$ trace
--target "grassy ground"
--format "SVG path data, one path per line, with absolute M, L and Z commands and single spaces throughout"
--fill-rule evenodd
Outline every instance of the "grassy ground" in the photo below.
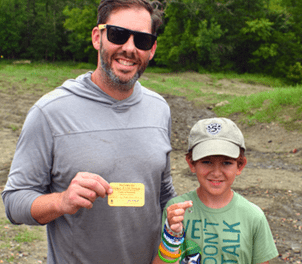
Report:
M 45 240 L 45 231 L 43 228 L 36 226 L 29 226 L 23 225 L 19 226 L 13 225 L 6 219 L 0 217 L 0 252 L 2 253 L 0 257 L 0 263 L 20 263 L 20 256 L 24 255 L 24 256 L 28 255 L 32 246 L 37 243 L 37 241 Z M 3 254 L 3 252 L 10 252 L 7 254 Z
M 243 83 L 255 85 L 263 85 L 274 88 L 267 91 L 263 91 L 255 94 L 245 95 L 238 95 L 226 93 L 216 93 L 212 91 L 205 92 L 202 88 L 207 83 L 195 78 L 185 78 L 186 73 L 175 74 L 166 69 L 158 68 L 148 68 L 145 74 L 152 77 L 140 79 L 143 85 L 159 93 L 166 93 L 186 97 L 190 100 L 196 100 L 196 98 L 202 98 L 213 105 L 226 100 L 230 103 L 223 106 L 217 106 L 212 109 L 218 116 L 229 116 L 236 113 L 242 114 L 242 120 L 250 124 L 257 122 L 269 122 L 277 121 L 289 129 L 301 129 L 301 123 L 296 121 L 302 120 L 302 85 L 298 86 L 287 86 L 282 80 L 266 76 L 254 74 L 245 74 L 241 75 L 233 73 L 212 73 L 206 74 L 214 85 L 223 79 L 237 80 Z M 64 80 L 77 77 L 80 69 L 94 70 L 95 66 L 83 63 L 57 63 L 53 64 L 47 63 L 15 64 L 2 60 L 0 64 L 0 89 L 5 89 L 11 85 L 1 85 L 1 83 L 9 83 L 15 87 L 21 93 L 27 92 L 34 93 L 48 92 L 57 86 L 61 85 Z
M 212 109 L 218 116 L 229 116 L 233 114 L 242 114 L 242 121 L 252 124 L 256 122 L 263 122 L 270 123 L 276 121 L 284 125 L 287 129 L 292 130 L 297 129 L 302 130 L 301 126 L 302 114 L 302 85 L 292 86 L 288 86 L 280 79 L 254 74 L 246 74 L 240 75 L 233 73 L 211 73 L 207 74 L 214 84 L 220 80 L 225 79 L 237 80 L 242 83 L 256 85 L 262 85 L 273 88 L 268 90 L 257 93 L 253 93 L 248 95 L 237 95 L 225 93 L 216 93 L 210 91 L 206 93 L 201 88 L 205 83 L 184 78 L 180 74 L 176 75 L 168 72 L 165 69 L 161 74 L 159 69 L 152 69 L 148 70 L 153 74 L 151 79 L 141 81 L 144 86 L 149 87 L 158 92 L 163 93 L 167 93 L 187 97 L 190 101 L 202 96 L 205 100 L 214 104 L 227 100 L 229 103 L 222 106 L 217 106 Z
M 19 64 L 15 65 L 10 62 L 6 63 L 2 61 L 0 64 L 0 82 L 8 82 L 15 85 L 20 93 L 26 92 L 30 92 L 34 93 L 39 92 L 47 92 L 62 84 L 63 81 L 70 78 L 75 78 L 78 76 L 77 69 L 82 68 L 92 68 L 92 65 L 87 64 L 57 63 L 56 64 L 44 63 Z M 8 87 L 0 84 L 0 89 L 5 89 Z

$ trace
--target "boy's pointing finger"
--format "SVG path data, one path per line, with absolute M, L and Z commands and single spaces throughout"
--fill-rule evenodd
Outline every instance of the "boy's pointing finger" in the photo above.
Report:
M 193 206 L 193 202 L 191 201 L 184 201 L 186 202 L 178 203 L 174 204 L 168 207 L 167 210 L 168 214 L 169 212 L 178 211 L 176 212 L 183 211 L 180 213 L 184 213 L 186 209 L 187 209 Z M 181 209 L 183 210 L 178 210 Z
M 182 203 L 179 203 L 179 206 L 181 207 L 178 207 L 184 209 L 185 210 L 193 206 L 193 201 L 186 201 Z

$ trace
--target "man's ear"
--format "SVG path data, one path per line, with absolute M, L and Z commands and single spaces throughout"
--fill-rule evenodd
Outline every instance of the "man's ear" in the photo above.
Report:
M 94 27 L 92 31 L 92 42 L 93 46 L 96 50 L 100 50 L 100 49 L 101 33 L 99 29 L 97 28 L 99 27 Z
M 192 173 L 196 173 L 195 165 L 193 163 L 192 159 L 191 159 L 186 156 L 186 160 L 189 166 Z
M 237 175 L 237 176 L 241 174 L 242 170 L 243 170 L 247 163 L 247 160 L 245 156 L 243 159 L 242 165 L 241 163 L 239 167 L 238 167 L 236 175 Z

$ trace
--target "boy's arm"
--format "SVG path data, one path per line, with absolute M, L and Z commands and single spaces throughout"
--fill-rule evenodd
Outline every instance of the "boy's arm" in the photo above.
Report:
M 152 264 L 165 264 L 168 263 L 160 259 L 159 255 L 157 253 L 157 255 L 153 261 Z M 163 257 L 167 260 L 172 260 L 173 262 L 173 258 L 171 258 L 162 254 L 162 258 Z M 178 264 L 180 263 L 179 260 L 175 262 L 172 263 Z
M 184 216 L 186 209 L 192 207 L 193 205 L 192 201 L 184 201 L 186 202 L 174 204 L 168 207 L 167 210 L 167 218 L 169 226 L 172 231 L 176 233 L 181 233 L 183 230 L 183 226 L 182 221 L 184 220 Z M 161 241 L 160 248 L 160 249 L 157 255 L 153 261 L 152 264 L 157 264 L 172 263 L 171 261 L 175 260 L 177 258 L 168 256 L 170 255 L 175 255 L 179 254 L 180 250 L 177 250 L 173 252 L 169 251 Z M 178 264 L 179 262 L 180 257 L 178 257 L 178 260 L 174 263 Z M 168 261 L 164 261 L 163 259 L 167 260 Z

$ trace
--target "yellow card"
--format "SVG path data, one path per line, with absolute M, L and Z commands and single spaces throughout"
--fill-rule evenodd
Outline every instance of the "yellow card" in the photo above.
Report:
M 144 206 L 145 202 L 145 188 L 144 184 L 140 183 L 109 183 L 113 190 L 113 194 L 108 195 L 108 205 L 111 206 L 132 207 L 140 207 Z

